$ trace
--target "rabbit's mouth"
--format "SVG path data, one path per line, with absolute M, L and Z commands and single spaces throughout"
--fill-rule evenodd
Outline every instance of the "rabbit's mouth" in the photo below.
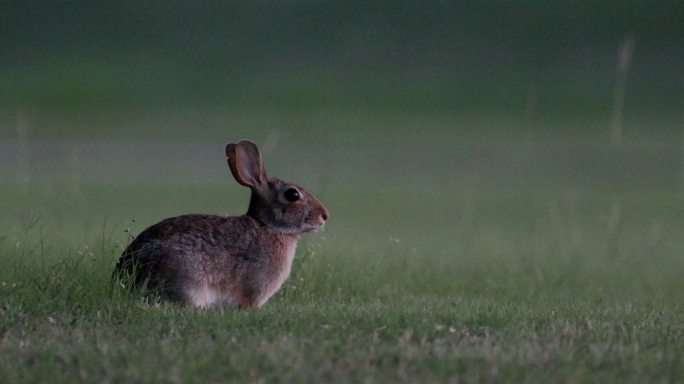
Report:
M 305 223 L 302 229 L 302 233 L 306 233 L 319 232 L 324 230 L 324 228 L 325 224 L 311 224 Z

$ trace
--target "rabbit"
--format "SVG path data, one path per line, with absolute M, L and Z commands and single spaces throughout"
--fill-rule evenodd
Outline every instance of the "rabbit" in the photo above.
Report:
M 129 277 L 134 288 L 146 287 L 160 293 L 161 298 L 189 306 L 202 308 L 217 307 L 258 308 L 265 304 L 288 278 L 300 234 L 322 229 L 328 218 L 328 210 L 316 197 L 301 187 L 275 178 L 268 178 L 257 146 L 248 139 L 226 145 L 226 155 L 230 171 L 238 183 L 252 190 L 247 214 L 227 217 L 198 214 L 185 215 L 166 219 L 142 231 L 123 252 L 115 268 L 114 276 Z

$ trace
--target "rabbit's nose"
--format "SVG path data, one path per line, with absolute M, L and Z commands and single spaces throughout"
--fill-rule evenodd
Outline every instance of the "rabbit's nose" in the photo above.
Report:
M 329 213 L 326 207 L 321 204 L 319 208 L 320 208 L 320 217 L 324 223 L 327 221 Z

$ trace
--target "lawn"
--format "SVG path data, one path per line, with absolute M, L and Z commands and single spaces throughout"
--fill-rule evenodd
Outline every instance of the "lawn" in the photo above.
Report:
M 594 133 L 572 140 L 550 140 L 541 121 L 525 137 L 499 136 L 494 128 L 481 137 L 477 126 L 469 131 L 450 130 L 454 122 L 446 118 L 434 120 L 430 136 L 411 131 L 409 122 L 396 128 L 400 134 L 384 136 L 393 122 L 338 112 L 339 123 L 353 128 L 347 131 L 327 126 L 319 136 L 307 136 L 307 130 L 324 120 L 284 122 L 301 128 L 299 136 L 286 127 L 275 131 L 264 122 L 282 119 L 283 115 L 253 117 L 246 125 L 252 130 L 207 131 L 191 140 L 156 139 L 130 132 L 83 138 L 78 132 L 59 138 L 36 134 L 28 140 L 7 135 L 3 143 L 5 170 L 0 188 L 0 382 L 434 382 L 677 382 L 684 379 L 684 213 L 678 142 L 629 140 L 620 148 L 610 147 Z M 194 310 L 141 298 L 109 284 L 113 264 L 131 236 L 163 218 L 185 213 L 241 214 L 246 208 L 248 192 L 231 180 L 223 156 L 224 143 L 245 136 L 265 146 L 265 163 L 271 175 L 302 184 L 326 202 L 331 214 L 326 231 L 302 237 L 289 281 L 262 309 L 246 311 Z M 522 120 L 478 121 L 488 127 L 522 124 Z M 181 121 L 172 132 L 183 132 Z

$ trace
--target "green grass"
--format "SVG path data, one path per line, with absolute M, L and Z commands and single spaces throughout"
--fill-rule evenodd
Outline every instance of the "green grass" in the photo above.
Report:
M 307 141 L 299 141 L 311 127 L 278 129 L 280 140 L 264 159 L 270 174 L 301 183 L 325 201 L 332 214 L 326 232 L 302 237 L 290 279 L 264 308 L 251 311 L 194 310 L 143 299 L 109 285 L 113 265 L 130 236 L 165 217 L 186 213 L 240 214 L 246 208 L 247 194 L 225 171 L 221 140 L 215 145 L 211 128 L 186 148 L 168 136 L 140 143 L 130 131 L 112 143 L 139 160 L 100 158 L 111 138 L 106 137 L 63 146 L 32 147 L 32 143 L 55 138 L 30 136 L 25 149 L 48 148 L 38 154 L 30 153 L 23 167 L 10 155 L 0 188 L 0 382 L 542 382 L 678 382 L 684 379 L 684 237 L 684 212 L 678 142 L 658 140 L 643 144 L 628 140 L 622 149 L 609 148 L 595 137 L 569 142 L 544 138 L 545 122 L 531 128 L 532 135 L 520 140 L 486 133 L 487 140 L 464 137 L 446 121 L 434 126 L 431 136 L 410 131 L 409 123 L 386 140 L 379 132 L 394 121 L 386 119 L 355 114 L 355 129 L 337 132 L 329 125 Z M 262 143 L 271 133 L 256 121 L 277 120 L 277 114 L 244 121 Z M 198 156 L 187 149 L 216 151 L 217 161 L 184 168 Z M 509 120 L 483 122 L 486 131 L 509 124 Z M 68 150 L 77 147 L 83 155 L 79 163 Z M 335 117 L 324 113 L 315 120 L 330 123 Z M 166 157 L 166 148 L 180 151 Z
M 680 6 L 640 2 L 534 3 L 389 2 L 368 7 L 356 2 L 224 3 L 123 2 L 111 6 L 25 2 L 0 6 L 0 29 L 4 38 L 0 68 L 0 383 L 28 382 L 179 383 L 255 382 L 474 383 L 490 382 L 601 383 L 684 382 L 684 166 L 682 159 L 682 28 Z M 301 184 L 323 200 L 332 213 L 325 232 L 302 237 L 290 279 L 263 309 L 248 311 L 194 310 L 144 299 L 109 284 L 114 263 L 131 236 L 163 218 L 186 213 L 241 214 L 246 208 L 248 193 L 231 180 L 222 154 L 225 142 L 248 137 L 263 147 L 268 174 Z M 608 146 L 615 80 L 616 49 L 625 38 L 635 38 L 635 55 L 627 77 L 624 111 L 624 139 L 620 147 Z
M 74 192 L 69 184 L 31 182 L 28 188 L 10 182 L 1 187 L 3 196 L 0 249 L 0 382 L 120 382 L 143 381 L 186 382 L 389 382 L 484 382 L 676 382 L 684 378 L 684 279 L 684 247 L 681 197 L 677 187 L 654 189 L 645 185 L 609 190 L 596 187 L 592 180 L 571 188 L 549 180 L 545 187 L 499 184 L 485 178 L 449 184 L 400 182 L 369 169 L 359 171 L 357 181 L 330 179 L 320 193 L 332 212 L 326 232 L 302 238 L 290 280 L 263 309 L 251 311 L 200 311 L 151 302 L 108 285 L 112 266 L 128 238 L 127 228 L 136 232 L 166 216 L 187 212 L 238 213 L 244 209 L 245 191 L 229 182 L 208 185 L 84 183 Z M 439 175 L 427 174 L 426 179 L 437 182 Z
M 598 295 L 580 288 L 573 296 L 551 291 L 553 284 L 546 285 L 548 292 L 526 295 L 465 288 L 450 293 L 429 293 L 429 287 L 419 287 L 424 277 L 409 278 L 392 289 L 382 289 L 388 281 L 398 277 L 395 268 L 379 268 L 379 261 L 370 261 L 371 269 L 360 267 L 336 254 L 324 256 L 310 242 L 300 254 L 293 277 L 270 304 L 258 311 L 200 311 L 149 303 L 107 286 L 111 263 L 111 253 L 103 257 L 91 251 L 75 251 L 72 256 L 46 262 L 37 253 L 21 255 L 23 247 L 16 247 L 2 275 L 2 358 L 0 362 L 2 381 L 169 381 L 192 382 L 245 381 L 443 381 L 447 379 L 475 382 L 490 380 L 509 381 L 674 381 L 681 380 L 684 328 L 681 321 L 684 309 L 678 298 L 651 300 L 615 295 Z M 441 281 L 446 277 L 438 273 L 430 278 Z M 525 273 L 518 272 L 514 279 L 525 280 Z

